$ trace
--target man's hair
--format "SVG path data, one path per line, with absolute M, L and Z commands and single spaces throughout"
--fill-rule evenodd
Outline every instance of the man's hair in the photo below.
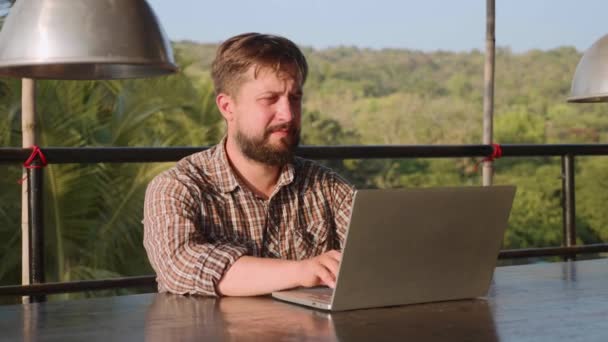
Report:
M 255 33 L 244 33 L 228 39 L 219 46 L 216 56 L 212 64 L 212 77 L 216 94 L 223 93 L 235 95 L 239 88 L 246 80 L 246 72 L 254 65 L 254 77 L 258 76 L 259 70 L 268 68 L 278 74 L 285 73 L 304 84 L 308 71 L 308 67 L 305 57 L 296 44 L 286 38 L 274 35 Z

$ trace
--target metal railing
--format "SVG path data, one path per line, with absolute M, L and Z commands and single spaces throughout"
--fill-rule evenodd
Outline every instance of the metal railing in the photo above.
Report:
M 573 257 L 579 254 L 608 252 L 608 243 L 576 246 L 575 203 L 575 175 L 574 170 L 575 156 L 608 156 L 608 144 L 561 144 L 557 145 L 501 145 L 503 157 L 562 157 L 562 187 L 563 233 L 562 246 L 558 247 L 506 250 L 500 251 L 499 258 L 504 259 L 555 256 Z M 0 286 L 0 295 L 21 295 L 42 296 L 47 294 L 133 287 L 150 287 L 155 285 L 155 276 L 145 276 L 57 283 L 44 283 L 44 264 L 42 204 L 42 168 L 28 169 L 28 202 L 30 241 L 30 285 Z M 296 154 L 302 157 L 318 160 L 428 158 L 488 157 L 494 153 L 493 145 L 438 145 L 424 146 L 415 146 L 313 146 L 300 147 Z M 128 163 L 173 162 L 193 153 L 204 150 L 208 147 L 178 147 L 158 148 L 136 147 L 87 148 L 72 148 L 50 147 L 43 150 L 49 164 L 82 163 Z M 22 163 L 31 153 L 31 149 L 15 148 L 0 148 L 0 163 Z

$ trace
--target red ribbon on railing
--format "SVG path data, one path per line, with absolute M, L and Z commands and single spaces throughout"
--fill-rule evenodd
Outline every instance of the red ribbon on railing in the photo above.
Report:
M 479 171 L 478 170 L 479 165 L 484 162 L 492 162 L 502 157 L 502 149 L 500 145 L 498 144 L 492 144 L 493 148 L 493 151 L 491 155 L 476 163 L 475 166 L 475 172 Z
M 47 166 L 48 164 L 46 157 L 43 153 L 39 146 L 35 145 L 31 147 L 33 148 L 32 152 L 25 162 L 23 163 L 23 167 L 27 169 L 37 169 L 42 168 Z M 25 176 L 17 182 L 21 184 L 26 180 L 27 176 Z M 41 163 L 33 164 L 37 157 Z

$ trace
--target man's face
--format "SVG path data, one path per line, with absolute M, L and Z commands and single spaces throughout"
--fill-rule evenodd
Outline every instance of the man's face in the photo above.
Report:
M 242 84 L 233 98 L 233 109 L 234 121 L 228 123 L 229 134 L 246 157 L 250 159 L 267 165 L 280 166 L 284 165 L 292 160 L 295 149 L 298 145 L 300 138 L 302 87 L 300 81 L 295 79 L 286 73 L 277 73 L 269 69 L 260 69 L 256 77 L 254 77 L 254 67 L 251 67 L 247 74 L 247 80 Z

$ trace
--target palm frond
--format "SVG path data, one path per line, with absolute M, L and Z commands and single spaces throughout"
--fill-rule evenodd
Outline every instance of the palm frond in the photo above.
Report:
M 169 77 L 147 80 L 113 81 L 37 81 L 38 121 L 42 146 L 141 146 L 202 145 L 216 141 L 221 133 L 221 117 L 215 108 L 213 90 L 209 83 L 195 85 L 185 74 L 180 74 Z M 142 246 L 142 229 L 141 224 L 143 199 L 148 182 L 171 164 L 111 164 L 102 163 L 89 165 L 73 164 L 51 165 L 45 169 L 45 224 L 47 243 L 46 258 L 50 260 L 47 277 L 50 281 L 63 281 L 73 279 L 86 279 L 147 273 L 151 270 Z M 0 220 L 11 223 L 12 230 L 0 230 L 0 239 L 8 242 L 0 247 L 13 257 L 6 258 L 0 273 L 17 279 L 20 259 L 19 244 L 15 240 L 15 232 L 20 226 L 20 187 L 13 185 L 16 191 L 0 193 Z M 0 80 L 0 92 L 8 94 L 0 102 L 0 110 L 11 113 L 0 121 L 0 136 L 4 145 L 11 143 L 19 144 L 19 133 L 9 133 L 19 127 L 20 91 L 19 83 L 4 83 Z M 19 178 L 21 167 L 15 167 L 15 180 Z M 2 186 L 9 183 L 0 180 Z

